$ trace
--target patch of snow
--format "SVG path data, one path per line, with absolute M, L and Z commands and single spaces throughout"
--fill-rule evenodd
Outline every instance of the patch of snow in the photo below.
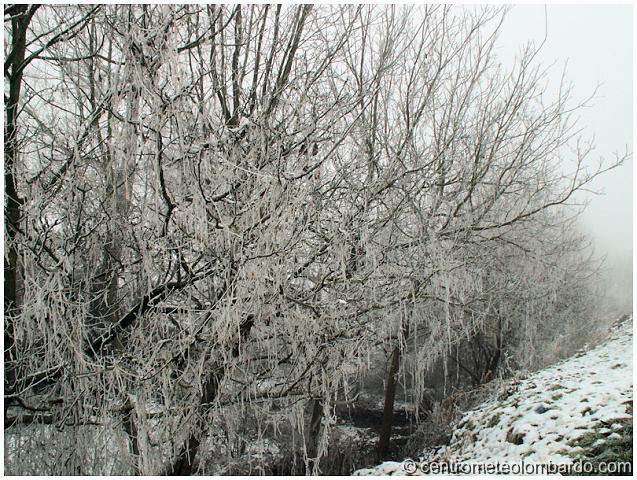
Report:
M 633 354 L 632 315 L 614 328 L 606 342 L 586 352 L 582 352 L 554 366 L 535 373 L 520 381 L 512 381 L 505 392 L 468 413 L 459 421 L 449 446 L 424 456 L 428 461 L 462 463 L 513 463 L 523 461 L 529 463 L 573 463 L 570 454 L 583 450 L 570 444 L 592 430 L 607 434 L 610 439 L 620 435 L 612 432 L 622 427 L 615 419 L 632 417 L 627 412 L 627 405 L 632 405 L 633 391 L 632 372 Z M 404 462 L 385 462 L 375 467 L 358 470 L 354 475 L 405 475 Z

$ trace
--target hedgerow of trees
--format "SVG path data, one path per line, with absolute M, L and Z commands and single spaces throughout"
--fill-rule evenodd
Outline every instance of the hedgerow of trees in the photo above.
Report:
M 545 71 L 535 63 L 536 47 L 526 46 L 509 72 L 499 63 L 494 48 L 505 10 L 489 8 L 304 5 L 139 5 L 61 6 L 9 5 L 5 7 L 5 411 L 5 458 L 15 473 L 80 474 L 191 474 L 204 471 L 203 451 L 212 437 L 237 438 L 240 418 L 253 417 L 258 439 L 284 428 L 298 432 L 289 448 L 300 450 L 307 473 L 318 473 L 329 444 L 335 402 L 345 397 L 373 354 L 387 352 L 384 417 L 378 447 L 381 458 L 388 448 L 396 388 L 406 354 L 411 356 L 417 396 L 423 392 L 423 375 L 437 359 L 454 357 L 478 384 L 496 371 L 505 355 L 517 355 L 519 364 L 533 365 L 540 337 L 557 325 L 568 335 L 592 312 L 585 285 L 592 268 L 573 223 L 573 195 L 609 167 L 588 162 L 592 144 L 581 141 L 574 115 L 579 107 L 565 83 L 555 99 L 544 95 Z

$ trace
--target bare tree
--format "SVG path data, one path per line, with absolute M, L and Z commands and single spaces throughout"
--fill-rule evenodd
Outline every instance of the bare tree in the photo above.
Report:
M 535 50 L 525 50 L 512 74 L 503 73 L 492 50 L 503 11 L 484 8 L 473 13 L 451 7 L 401 8 L 257 5 L 114 5 L 98 7 L 8 7 L 5 11 L 5 74 L 9 88 L 5 145 L 6 222 L 5 295 L 5 424 L 17 446 L 25 438 L 60 445 L 76 444 L 64 462 L 20 467 L 30 473 L 88 473 L 191 474 L 206 469 L 201 452 L 220 427 L 227 438 L 241 433 L 237 415 L 256 419 L 258 434 L 281 420 L 302 439 L 289 449 L 302 452 L 307 473 L 320 473 L 320 459 L 327 451 L 334 406 L 355 375 L 366 367 L 365 355 L 384 347 L 390 354 L 379 456 L 387 452 L 401 364 L 408 349 L 421 361 L 416 377 L 435 359 L 449 354 L 458 340 L 486 332 L 496 304 L 503 309 L 520 301 L 519 284 L 498 284 L 518 266 L 503 259 L 518 249 L 522 259 L 546 255 L 561 231 L 548 226 L 565 224 L 563 206 L 602 169 L 586 171 L 587 145 L 578 147 L 567 88 L 553 103 L 539 103 L 543 73 L 533 62 Z M 538 281 L 529 296 L 557 290 L 557 283 Z M 577 147 L 570 172 L 562 168 L 565 147 Z M 484 259 L 493 251 L 503 258 L 500 270 Z M 109 453 L 104 459 L 95 453 L 96 437 Z M 11 457 L 19 464 L 24 452 L 15 446 Z
M 378 177 L 363 183 L 374 194 L 363 203 L 379 202 L 381 232 L 373 234 L 375 242 L 386 242 L 381 248 L 403 283 L 401 291 L 410 291 L 408 296 L 398 297 L 400 303 L 411 303 L 410 311 L 422 300 L 439 298 L 447 304 L 445 316 L 453 331 L 455 322 L 448 313 L 451 294 L 447 279 L 453 278 L 453 271 L 475 261 L 472 257 L 449 264 L 444 257 L 467 245 L 505 240 L 509 232 L 547 211 L 569 203 L 573 194 L 605 169 L 587 170 L 584 163 L 591 146 L 576 141 L 577 131 L 571 115 L 578 105 L 572 103 L 567 85 L 562 87 L 560 97 L 551 103 L 537 104 L 533 101 L 541 96 L 544 72 L 532 62 L 537 52 L 531 47 L 523 51 L 513 72 L 505 76 L 493 52 L 498 29 L 504 19 L 502 11 L 486 9 L 470 14 L 449 8 L 430 7 L 421 12 L 423 21 L 410 25 L 409 12 L 389 13 L 383 30 L 386 40 L 400 38 L 407 47 L 396 52 L 396 57 L 380 85 L 380 109 L 384 115 L 383 123 L 372 123 L 362 133 L 362 142 L 369 153 L 371 145 L 381 145 L 368 163 L 385 166 Z M 391 430 L 393 404 L 401 353 L 410 332 L 416 331 L 416 315 L 402 316 L 395 330 L 387 376 L 385 416 L 379 442 L 379 456 L 385 456 Z M 573 168 L 565 170 L 566 147 L 574 145 L 575 152 L 568 158 Z M 362 69 L 352 68 L 357 79 Z

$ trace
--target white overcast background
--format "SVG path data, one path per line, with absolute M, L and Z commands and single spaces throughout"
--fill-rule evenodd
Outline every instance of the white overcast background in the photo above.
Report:
M 603 157 L 611 161 L 615 152 L 633 151 L 633 5 L 548 5 L 534 4 L 513 6 L 504 24 L 500 37 L 498 53 L 504 64 L 508 65 L 525 42 L 532 41 L 538 45 L 544 40 L 546 31 L 546 42 L 537 59 L 544 64 L 554 63 L 549 80 L 554 86 L 559 83 L 565 62 L 567 79 L 572 82 L 574 97 L 585 100 L 599 84 L 596 97 L 590 102 L 592 106 L 581 111 L 580 118 L 586 135 L 594 135 L 596 148 L 592 158 Z M 615 272 L 616 278 L 628 292 L 632 292 L 633 205 L 632 195 L 633 164 L 632 158 L 622 166 L 597 179 L 593 186 L 595 190 L 602 191 L 603 195 L 590 195 L 586 197 L 590 203 L 582 217 L 583 228 L 594 238 L 597 254 L 607 255 L 607 266 Z

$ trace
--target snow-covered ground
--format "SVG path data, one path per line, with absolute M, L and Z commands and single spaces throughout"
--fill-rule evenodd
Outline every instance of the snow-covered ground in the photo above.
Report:
M 527 463 L 572 463 L 572 455 L 582 448 L 573 445 L 575 440 L 592 431 L 600 435 L 600 443 L 618 436 L 614 431 L 623 427 L 616 419 L 632 417 L 633 382 L 632 378 L 632 338 L 633 320 L 631 315 L 613 329 L 607 341 L 593 349 L 582 352 L 554 366 L 535 373 L 522 380 L 512 380 L 506 390 L 463 417 L 455 429 L 450 445 L 434 452 L 424 453 L 429 462 L 476 463 L 491 463 L 510 464 L 523 461 Z M 402 475 L 422 472 L 405 471 L 404 462 L 385 462 L 375 467 L 356 471 L 354 475 Z

